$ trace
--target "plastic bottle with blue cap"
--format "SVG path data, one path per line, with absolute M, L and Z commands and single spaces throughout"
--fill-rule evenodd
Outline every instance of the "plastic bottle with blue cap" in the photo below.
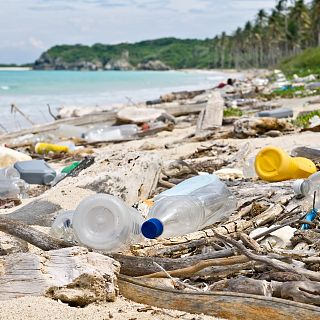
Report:
M 234 196 L 224 183 L 215 175 L 201 175 L 186 180 L 171 189 L 166 191 L 155 197 L 155 203 L 150 210 L 147 220 L 142 224 L 141 229 L 142 233 L 146 238 L 153 239 L 161 236 L 167 238 L 182 235 L 200 230 L 205 227 L 224 220 L 229 217 L 236 208 L 236 200 Z

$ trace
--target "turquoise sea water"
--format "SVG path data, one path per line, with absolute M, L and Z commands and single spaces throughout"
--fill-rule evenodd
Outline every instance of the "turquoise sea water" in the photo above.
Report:
M 228 76 L 221 72 L 178 72 L 174 71 L 164 72 L 138 72 L 133 71 L 127 72 L 112 71 L 108 72 L 85 72 L 63 71 L 0 71 L 0 108 L 1 112 L 0 123 L 9 130 L 16 130 L 30 125 L 19 115 L 10 115 L 10 106 L 13 102 L 36 123 L 52 121 L 47 111 L 47 104 L 50 104 L 54 113 L 60 106 L 98 106 L 104 108 L 110 108 L 117 104 L 129 103 L 128 101 L 138 102 L 150 99 L 157 99 L 162 94 L 173 91 L 208 88 L 212 87 L 222 80 L 225 80 Z M 234 78 L 241 75 L 233 75 Z

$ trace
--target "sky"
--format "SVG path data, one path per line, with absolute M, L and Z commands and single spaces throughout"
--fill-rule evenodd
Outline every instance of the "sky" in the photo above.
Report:
M 174 36 L 180 38 L 211 38 L 223 31 L 229 33 L 233 31 L 239 26 L 243 26 L 246 21 L 253 19 L 259 9 L 269 9 L 275 6 L 275 0 L 0 0 L 0 63 L 25 63 L 34 61 L 47 49 L 58 44 L 75 44 L 79 43 L 91 45 L 95 43 L 115 44 L 122 42 L 132 42 L 163 37 Z

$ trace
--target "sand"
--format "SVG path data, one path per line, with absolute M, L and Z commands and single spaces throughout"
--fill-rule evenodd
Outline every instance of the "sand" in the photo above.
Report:
M 193 315 L 188 313 L 171 310 L 160 309 L 135 303 L 121 297 L 118 298 L 116 302 L 103 304 L 93 304 L 83 308 L 77 308 L 71 307 L 63 303 L 42 297 L 26 297 L 0 303 L 0 320 L 20 320 L 24 319 L 41 320 L 88 320 L 105 320 L 109 319 L 120 320 L 146 320 L 150 319 L 165 320 L 173 319 L 194 320 L 214 320 L 219 318 L 201 315 Z

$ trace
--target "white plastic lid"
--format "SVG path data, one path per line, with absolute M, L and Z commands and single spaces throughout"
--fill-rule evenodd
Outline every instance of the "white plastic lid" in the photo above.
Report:
M 76 236 L 80 243 L 91 248 L 106 251 L 111 251 L 120 247 L 126 242 L 129 236 L 131 223 L 129 209 L 122 200 L 113 196 L 105 194 L 95 194 L 81 201 L 77 208 L 76 208 L 73 220 L 73 229 Z
M 297 195 L 301 195 L 306 196 L 309 192 L 310 190 L 310 186 L 309 182 L 303 179 L 299 179 L 295 181 L 294 181 L 293 185 L 293 189 L 294 191 Z

